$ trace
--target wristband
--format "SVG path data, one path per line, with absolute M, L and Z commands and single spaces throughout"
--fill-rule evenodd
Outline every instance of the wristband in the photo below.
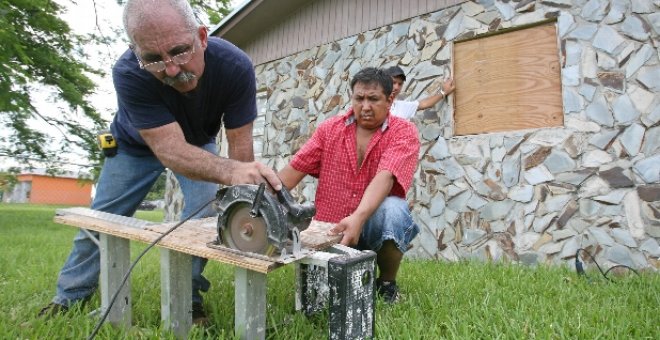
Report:
M 440 94 L 444 97 L 442 98 L 446 98 L 446 94 L 447 95 L 443 90 L 442 88 L 440 91 Z

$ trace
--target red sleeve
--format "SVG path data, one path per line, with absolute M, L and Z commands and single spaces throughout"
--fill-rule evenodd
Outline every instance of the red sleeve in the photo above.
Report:
M 417 167 L 420 146 L 417 129 L 411 122 L 401 120 L 390 127 L 393 133 L 389 137 L 389 142 L 388 146 L 385 150 L 378 166 L 378 171 L 383 170 L 388 170 L 393 174 L 396 180 L 392 190 L 392 194 L 403 197 L 412 184 L 414 173 Z

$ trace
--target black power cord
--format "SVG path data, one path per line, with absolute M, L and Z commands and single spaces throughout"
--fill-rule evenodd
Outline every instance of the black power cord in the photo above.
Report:
M 589 257 L 596 266 L 603 277 L 612 283 L 614 281 L 606 275 L 613 269 L 618 268 L 625 268 L 633 272 L 638 276 L 640 275 L 636 270 L 626 265 L 616 265 L 604 271 L 602 269 L 595 259 L 593 255 L 585 249 L 580 248 L 576 251 L 575 258 L 575 265 L 577 273 L 582 276 L 587 276 L 584 269 L 583 264 L 580 260 L 579 257 L 580 252 L 583 252 L 589 256 Z
M 187 218 L 181 221 L 172 227 L 156 239 L 145 249 L 141 252 L 132 264 L 124 276 L 121 283 L 117 289 L 110 302 L 91 334 L 86 338 L 90 340 L 94 339 L 108 315 L 118 296 L 123 286 L 124 286 L 137 263 L 143 256 L 161 240 L 184 223 L 189 220 L 198 213 L 211 203 L 218 198 L 215 198 L 204 204 L 194 212 Z

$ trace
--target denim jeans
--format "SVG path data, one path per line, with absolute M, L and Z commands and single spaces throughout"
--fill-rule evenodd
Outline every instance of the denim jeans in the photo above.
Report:
M 357 249 L 378 251 L 381 247 L 383 242 L 387 240 L 393 240 L 400 251 L 404 254 L 408 249 L 409 244 L 419 232 L 419 228 L 413 221 L 406 200 L 393 196 L 388 196 L 381 204 L 378 208 L 368 220 L 363 227 L 357 247 Z
M 134 156 L 123 153 L 120 148 L 114 157 L 106 158 L 96 188 L 96 192 L 91 209 L 126 216 L 133 216 L 138 206 L 165 168 L 155 156 Z M 81 230 L 74 238 L 73 248 L 58 277 L 56 295 L 52 301 L 58 304 L 68 306 L 93 294 L 98 285 L 100 269 L 100 254 L 98 246 Z M 195 181 L 175 173 L 184 197 L 184 207 L 181 218 L 186 219 L 203 205 L 214 198 L 219 186 L 214 183 Z M 200 291 L 208 291 L 211 283 L 201 275 L 208 260 L 193 256 L 192 263 L 192 290 L 193 302 L 202 302 Z M 207 217 L 216 215 L 215 208 L 210 204 L 191 218 Z M 206 150 L 217 155 L 217 147 L 213 142 L 202 146 Z M 96 237 L 99 233 L 92 232 Z

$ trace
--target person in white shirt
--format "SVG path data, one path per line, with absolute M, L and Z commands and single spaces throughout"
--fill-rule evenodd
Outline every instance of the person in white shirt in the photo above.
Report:
M 443 83 L 440 93 L 418 100 L 411 101 L 395 100 L 394 101 L 390 109 L 391 114 L 406 119 L 412 118 L 418 110 L 423 110 L 432 107 L 454 91 L 455 87 L 452 76 Z M 393 66 L 387 69 L 386 68 L 386 73 L 392 77 L 393 83 L 393 89 L 392 93 L 395 99 L 399 95 L 404 82 L 407 80 L 404 71 L 398 66 Z

